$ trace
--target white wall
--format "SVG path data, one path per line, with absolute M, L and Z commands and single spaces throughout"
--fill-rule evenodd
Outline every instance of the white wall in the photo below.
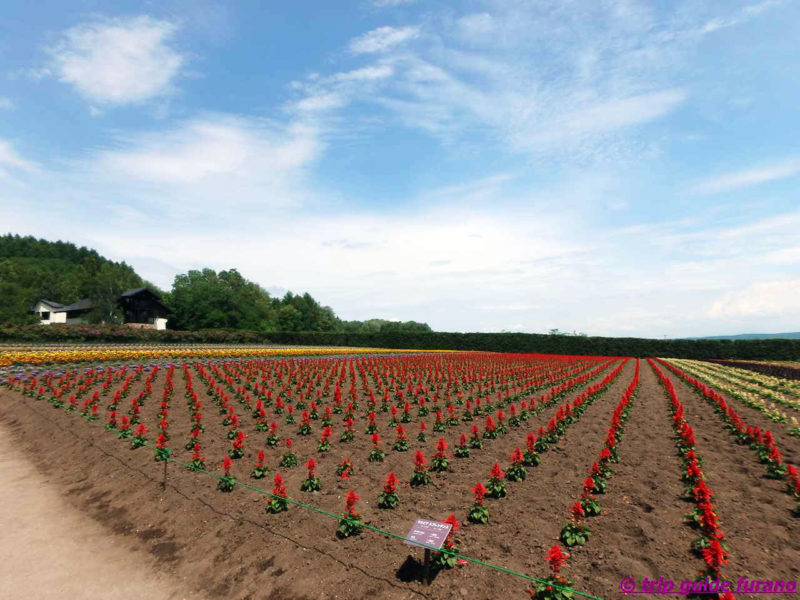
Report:
M 164 318 L 156 318 L 155 321 L 155 329 L 158 330 L 166 330 L 166 327 L 168 319 Z
M 47 319 L 41 319 L 40 322 L 43 325 L 47 325 L 55 323 L 62 324 L 66 323 L 66 312 L 53 312 L 54 308 L 40 301 L 33 307 L 33 312 L 38 314 L 41 318 L 42 313 L 46 312 L 50 313 Z

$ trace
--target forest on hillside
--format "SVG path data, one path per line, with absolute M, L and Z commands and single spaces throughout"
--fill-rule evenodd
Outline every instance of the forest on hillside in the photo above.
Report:
M 212 269 L 192 270 L 176 276 L 171 290 L 162 290 L 142 278 L 126 262 L 114 262 L 102 256 L 94 250 L 61 241 L 53 242 L 32 237 L 8 234 L 0 237 L 0 325 L 21 325 L 37 322 L 31 310 L 36 302 L 43 299 L 68 304 L 89 297 L 96 307 L 87 318 L 92 323 L 120 324 L 123 316 L 116 306 L 116 298 L 126 289 L 147 287 L 159 294 L 170 312 L 168 324 L 169 329 L 192 331 L 207 329 L 239 330 L 266 333 L 283 331 L 298 332 L 384 333 L 389 332 L 423 333 L 432 331 L 426 323 L 396 322 L 378 319 L 363 321 L 344 321 L 338 318 L 333 309 L 322 305 L 308 293 L 300 294 L 288 292 L 282 297 L 272 297 L 262 286 L 245 278 L 234 268 L 217 272 Z

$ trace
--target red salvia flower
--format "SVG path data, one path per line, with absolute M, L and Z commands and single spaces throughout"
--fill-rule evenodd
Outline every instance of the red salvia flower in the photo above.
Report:
M 512 453 L 510 458 L 512 465 L 519 466 L 523 464 L 524 458 L 521 448 L 517 446 L 516 450 Z
M 444 520 L 443 523 L 449 524 L 452 526 L 451 533 L 460 530 L 460 524 L 457 520 L 454 514 L 452 514 Z
M 395 472 L 391 472 L 387 475 L 383 490 L 386 494 L 390 494 L 395 492 L 398 479 L 397 478 Z
M 483 504 L 484 498 L 488 490 L 480 481 L 471 490 L 474 495 L 474 502 L 476 506 L 482 506 Z
M 203 457 L 201 453 L 201 448 L 199 443 L 195 442 L 193 446 L 193 453 L 192 457 L 193 461 L 195 460 L 202 461 Z
M 346 497 L 345 506 L 347 515 L 351 517 L 360 517 L 359 513 L 355 509 L 355 504 L 361 498 L 352 490 L 350 490 Z
M 504 473 L 497 462 L 495 462 L 490 472 L 490 476 L 495 479 L 501 479 L 504 477 Z
M 406 439 L 406 435 L 405 430 L 402 424 L 398 424 L 396 428 L 397 439 L 400 440 L 404 440 Z
M 569 554 L 562 552 L 558 544 L 555 544 L 548 552 L 545 557 L 545 561 L 547 561 L 554 575 L 557 575 L 562 567 L 566 564 L 566 558 L 569 558 Z
M 720 566 L 728 565 L 727 552 L 722 548 L 721 543 L 717 540 L 712 540 L 707 548 L 703 548 L 702 551 L 703 557 L 708 567 L 718 574 Z
M 307 461 L 306 466 L 308 470 L 308 479 L 314 479 L 315 475 L 317 464 L 315 460 L 312 457 Z
M 462 433 L 460 437 L 459 444 L 460 447 L 465 447 L 467 443 L 467 438 L 465 433 Z
M 287 496 L 284 479 L 282 477 L 279 473 L 275 473 L 274 482 L 273 495 L 285 498 Z
M 585 516 L 585 512 L 580 502 L 581 501 L 576 501 L 574 505 L 570 509 L 570 513 L 571 511 L 573 517 L 577 522 L 581 517 Z
M 583 496 L 588 498 L 592 494 L 594 489 L 595 483 L 591 476 L 586 476 L 588 477 L 584 480 L 583 487 Z
M 372 433 L 370 437 L 371 440 L 375 449 L 378 449 L 380 441 L 380 435 L 377 433 Z
M 414 458 L 415 470 L 418 473 L 424 471 L 427 464 L 427 460 L 424 454 L 419 450 L 415 454 Z
M 528 452 L 534 452 L 534 445 L 537 440 L 536 435 L 532 432 L 528 432 L 526 439 L 526 446 Z
M 230 469 L 232 465 L 232 460 L 227 456 L 225 456 L 222 464 L 224 472 L 226 477 L 229 476 Z

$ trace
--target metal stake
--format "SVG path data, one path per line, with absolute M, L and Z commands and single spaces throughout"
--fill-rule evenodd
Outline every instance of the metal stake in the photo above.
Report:
M 431 552 L 429 548 L 425 548 L 424 559 L 424 579 L 425 585 L 430 585 L 431 581 L 430 575 L 431 557 Z

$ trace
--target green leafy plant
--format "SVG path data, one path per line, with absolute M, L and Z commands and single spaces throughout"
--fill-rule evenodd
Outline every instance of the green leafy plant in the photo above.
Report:
M 495 462 L 490 472 L 490 476 L 487 487 L 487 497 L 491 497 L 497 499 L 505 497 L 507 494 L 506 484 L 504 480 L 504 474 L 498 463 Z
M 446 455 L 446 451 L 448 446 L 447 442 L 442 438 L 440 438 L 436 445 L 437 451 L 432 460 L 432 470 L 436 472 L 443 472 L 448 470 L 450 464 Z
M 287 494 L 284 480 L 280 474 L 276 472 L 274 479 L 274 485 L 271 499 L 268 500 L 266 508 L 267 512 L 275 514 L 289 510 L 288 509 Z
M 468 512 L 468 520 L 473 523 L 478 524 L 487 524 L 489 520 L 489 513 L 488 508 L 484 506 L 484 499 L 487 493 L 486 487 L 479 481 L 472 489 L 474 497 L 473 503 Z
M 385 452 L 379 447 L 380 441 L 380 435 L 376 432 L 371 434 L 370 438 L 373 444 L 373 446 L 370 452 L 368 461 L 372 462 L 383 462 L 385 457 Z
M 524 457 L 520 447 L 518 446 L 512 454 L 510 458 L 512 464 L 506 471 L 505 475 L 507 480 L 517 482 L 525 480 L 527 475 L 527 472 L 524 467 Z
M 378 507 L 384 509 L 393 509 L 397 506 L 399 499 L 396 493 L 397 478 L 395 473 L 391 472 L 387 475 L 383 490 L 379 497 Z
M 233 463 L 230 457 L 226 456 L 223 460 L 223 476 L 218 479 L 217 488 L 220 491 L 229 493 L 233 490 L 236 484 L 236 479 L 231 475 L 230 470 Z
M 266 455 L 263 449 L 260 449 L 258 455 L 258 462 L 251 471 L 251 477 L 255 479 L 259 479 L 264 478 L 268 470 L 265 464 Z
M 301 491 L 310 492 L 320 491 L 321 489 L 320 479 L 316 475 L 316 469 L 317 465 L 312 456 L 307 462 L 306 465 L 308 472 L 307 478 L 301 483 Z
M 587 542 L 590 531 L 588 527 L 579 520 L 586 514 L 580 501 L 577 501 L 570 509 L 572 516 L 571 522 L 565 525 L 562 529 L 560 536 L 561 541 L 569 547 L 576 546 L 581 546 Z
M 351 489 L 346 497 L 345 508 L 345 512 L 340 517 L 337 533 L 338 538 L 344 538 L 360 534 L 363 528 L 363 523 L 361 515 L 355 510 L 355 504 L 361 498 Z
M 427 460 L 425 456 L 421 451 L 417 451 L 414 458 L 415 470 L 411 477 L 410 484 L 413 487 L 429 484 L 431 480 L 430 473 L 426 468 L 427 464 Z

